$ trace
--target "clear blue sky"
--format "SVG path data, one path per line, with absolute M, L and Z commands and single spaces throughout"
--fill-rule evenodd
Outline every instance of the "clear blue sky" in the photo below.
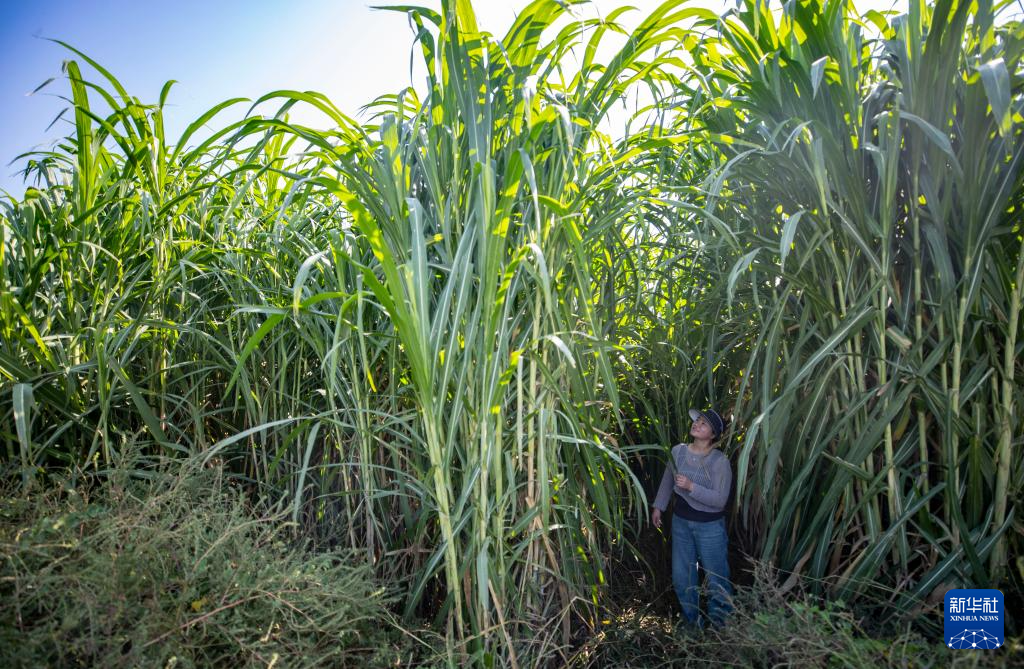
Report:
M 86 53 L 116 75 L 130 93 L 145 102 L 155 102 L 165 80 L 178 79 L 169 100 L 168 127 L 173 136 L 198 115 L 221 100 L 235 96 L 254 97 L 277 88 L 316 89 L 325 93 L 350 114 L 377 95 L 408 85 L 410 31 L 402 14 L 370 10 L 366 1 L 352 0 L 222 0 L 159 2 L 148 0 L 0 0 L 0 187 L 19 195 L 23 189 L 10 161 L 25 150 L 48 145 L 68 131 L 67 123 L 59 123 L 47 134 L 45 128 L 67 104 L 55 96 L 67 94 L 67 82 L 61 79 L 61 63 L 72 54 L 44 37 L 61 39 Z M 52 76 L 59 78 L 34 96 L 25 95 Z
M 72 44 L 112 72 L 130 93 L 146 103 L 155 103 L 164 82 L 172 78 L 179 82 L 171 92 L 165 123 L 172 138 L 199 115 L 222 100 L 238 96 L 253 98 L 279 88 L 323 91 L 344 111 L 354 116 L 360 107 L 377 96 L 410 85 L 410 50 L 412 34 L 402 13 L 372 10 L 370 4 L 407 4 L 402 0 L 113 0 L 0 0 L 0 188 L 20 197 L 25 187 L 17 175 L 19 164 L 8 164 L 18 155 L 34 148 L 46 148 L 70 130 L 67 122 L 59 122 L 47 133 L 46 128 L 67 104 L 57 96 L 68 94 L 60 63 L 73 54 L 44 38 L 55 38 Z M 473 0 L 481 28 L 501 35 L 527 0 Z M 628 4 L 641 8 L 637 19 L 661 3 L 657 0 L 596 0 L 597 12 Z M 859 0 L 859 9 L 891 7 L 895 0 Z M 26 95 L 50 77 L 58 78 L 34 96 Z M 720 9 L 728 0 L 704 0 L 704 5 Z M 439 0 L 419 0 L 408 4 L 439 6 Z

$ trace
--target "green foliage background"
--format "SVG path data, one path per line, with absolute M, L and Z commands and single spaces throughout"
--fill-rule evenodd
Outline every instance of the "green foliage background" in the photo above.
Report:
M 628 553 L 666 449 L 686 435 L 688 407 L 715 404 L 731 417 L 725 444 L 738 476 L 732 533 L 745 552 L 813 579 L 828 597 L 884 597 L 899 616 L 950 586 L 1005 584 L 1021 545 L 1021 355 L 1021 27 L 989 2 L 910 2 L 906 15 L 856 14 L 848 2 L 743 3 L 725 15 L 669 0 L 627 34 L 616 24 L 624 9 L 597 20 L 566 20 L 568 4 L 547 0 L 529 3 L 505 37 L 479 33 L 469 1 L 444 0 L 440 10 L 405 7 L 427 75 L 426 85 L 375 100 L 369 122 L 359 124 L 318 93 L 281 90 L 255 100 L 242 120 L 217 122 L 248 100 L 228 100 L 194 121 L 179 139 L 163 133 L 169 83 L 155 105 L 133 98 L 110 73 L 78 51 L 66 64 L 75 129 L 56 149 L 27 158 L 28 194 L 0 202 L 0 438 L 27 491 L 43 471 L 70 466 L 90 475 L 182 457 L 227 467 L 258 498 L 280 504 L 305 535 L 359 552 L 385 577 L 411 582 L 402 606 L 446 626 L 450 641 L 483 656 L 538 657 L 569 638 L 573 625 L 593 626 L 611 561 Z M 287 113 L 299 104 L 320 110 L 327 130 L 295 124 Z M 612 127 L 623 99 L 638 105 L 624 132 Z M 611 59 L 596 58 L 606 41 L 616 43 Z

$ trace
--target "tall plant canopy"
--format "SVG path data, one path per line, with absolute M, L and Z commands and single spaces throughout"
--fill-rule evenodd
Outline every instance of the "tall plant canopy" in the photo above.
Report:
M 363 551 L 382 573 L 408 583 L 404 610 L 446 623 L 452 642 L 514 658 L 536 631 L 593 625 L 612 562 L 628 554 L 668 448 L 686 436 L 688 407 L 715 404 L 732 418 L 723 447 L 737 471 L 732 532 L 746 553 L 812 579 L 825 594 L 846 598 L 885 594 L 899 614 L 949 585 L 994 586 L 1011 575 L 1023 541 L 1016 509 L 1022 478 L 1021 286 L 1024 280 L 1021 221 L 1022 27 L 991 2 L 911 1 L 905 14 L 859 13 L 845 1 L 746 2 L 720 16 L 689 2 L 669 0 L 628 32 L 619 25 L 626 8 L 596 20 L 575 17 L 574 3 L 534 0 L 503 37 L 479 31 L 469 0 L 443 0 L 439 10 L 405 6 L 426 81 L 371 102 L 361 123 L 318 93 L 280 89 L 253 101 L 232 98 L 206 112 L 175 139 L 163 130 L 169 82 L 154 105 L 131 96 L 112 74 L 78 50 L 65 64 L 74 124 L 58 147 L 26 158 L 27 194 L 0 200 L 0 437 L 26 488 L 49 468 L 102 472 L 187 457 L 223 463 L 259 497 L 287 508 L 303 533 Z M 323 114 L 325 129 L 295 123 L 288 112 L 303 105 Z

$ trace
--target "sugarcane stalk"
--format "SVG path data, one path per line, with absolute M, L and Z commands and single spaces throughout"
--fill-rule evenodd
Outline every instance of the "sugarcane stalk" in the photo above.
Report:
M 996 481 L 994 497 L 995 504 L 993 522 L 993 528 L 999 528 L 1005 522 L 1007 511 L 1009 477 L 1012 465 L 1012 420 L 1014 408 L 1013 394 L 1014 390 L 1015 354 L 1021 307 L 1021 287 L 1024 282 L 1024 241 L 1018 253 L 1016 272 L 1010 298 L 1010 309 L 1006 341 L 1004 345 L 1001 387 L 1001 401 L 998 426 L 998 442 L 996 460 Z M 990 568 L 997 583 L 1005 569 L 1007 558 L 1005 535 L 999 537 L 990 558 Z
M 918 345 L 919 359 L 923 358 L 923 312 L 922 289 L 922 271 L 920 213 L 917 204 L 913 202 L 909 205 L 912 228 L 913 262 L 914 329 L 915 341 Z M 926 494 L 929 488 L 929 476 L 926 413 L 919 399 L 916 411 L 918 439 L 918 456 L 920 461 L 919 478 L 922 494 Z M 919 192 L 919 176 L 918 169 L 913 169 L 911 193 L 915 194 Z
M 952 505 L 961 506 L 960 465 L 958 425 L 960 414 L 960 399 L 962 364 L 962 345 L 967 306 L 967 292 L 962 292 L 959 299 L 954 330 L 954 341 L 951 364 L 951 384 L 949 392 L 949 404 L 952 415 L 951 433 L 947 435 L 949 452 L 947 464 L 948 471 L 947 476 L 951 478 L 951 493 L 946 496 L 947 506 L 947 520 L 951 529 L 951 540 L 953 548 L 958 547 L 960 542 L 960 525 L 954 520 L 956 512 L 952 509 Z M 970 267 L 969 257 L 965 267 Z

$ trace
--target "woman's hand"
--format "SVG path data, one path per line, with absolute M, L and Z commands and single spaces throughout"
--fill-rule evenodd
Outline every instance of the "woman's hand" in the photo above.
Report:
M 655 527 L 661 529 L 662 512 L 659 508 L 654 508 L 652 515 L 652 522 Z
M 683 474 L 676 474 L 674 478 L 675 485 L 681 489 L 692 492 L 693 487 L 693 483 L 688 477 Z

